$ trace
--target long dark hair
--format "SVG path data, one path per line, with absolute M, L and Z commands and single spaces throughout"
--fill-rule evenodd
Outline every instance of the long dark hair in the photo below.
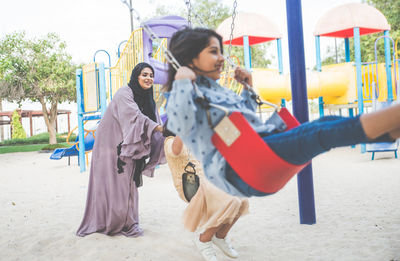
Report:
M 179 63 L 182 66 L 188 66 L 192 61 L 195 58 L 199 55 L 202 50 L 208 46 L 211 37 L 215 37 L 219 40 L 221 52 L 223 51 L 222 37 L 217 33 L 213 30 L 204 28 L 185 28 L 174 33 L 170 40 L 169 45 L 169 50 Z M 168 80 L 165 86 L 164 85 L 164 90 L 168 92 L 171 90 L 174 79 L 176 71 L 169 63 L 168 74 Z
M 132 71 L 130 81 L 128 85 L 132 90 L 134 96 L 134 100 L 138 106 L 141 112 L 155 122 L 157 122 L 155 111 L 155 103 L 153 95 L 153 86 L 145 91 L 139 84 L 138 78 L 144 68 L 151 68 L 154 76 L 154 71 L 153 67 L 149 64 L 144 62 L 141 62 L 136 65 Z

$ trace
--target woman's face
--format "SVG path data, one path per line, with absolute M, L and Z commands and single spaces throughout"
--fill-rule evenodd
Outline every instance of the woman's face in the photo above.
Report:
M 143 69 L 138 77 L 138 81 L 141 87 L 145 90 L 146 90 L 152 87 L 154 80 L 154 76 L 152 70 L 148 67 L 147 67 Z
M 215 37 L 211 37 L 209 41 L 209 45 L 201 51 L 197 57 L 192 60 L 192 65 L 196 68 L 200 69 L 201 71 L 195 69 L 195 73 L 199 75 L 203 75 L 215 80 L 219 79 L 224 65 L 224 58 L 221 52 L 219 40 Z

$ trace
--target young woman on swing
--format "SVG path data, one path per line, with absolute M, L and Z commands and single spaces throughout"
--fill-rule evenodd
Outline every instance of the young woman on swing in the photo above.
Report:
M 181 66 L 177 71 L 170 64 L 169 71 L 169 80 L 165 88 L 170 92 L 167 111 L 168 119 L 168 129 L 180 136 L 187 146 L 203 165 L 206 177 L 219 188 L 233 195 L 242 196 L 263 196 L 271 194 L 277 191 L 269 193 L 260 191 L 249 185 L 235 172 L 216 148 L 211 141 L 214 131 L 209 126 L 214 126 L 225 117 L 225 112 L 219 109 L 205 105 L 198 98 L 198 90 L 212 104 L 222 106 L 230 112 L 239 111 L 251 126 L 262 138 L 275 154 L 288 163 L 295 165 L 307 164 L 312 158 L 335 147 L 347 146 L 362 143 L 392 142 L 400 137 L 400 104 L 375 112 L 354 117 L 327 116 L 311 122 L 306 123 L 285 132 L 279 132 L 278 126 L 262 122 L 256 114 L 257 104 L 252 93 L 245 88 L 252 87 L 252 78 L 250 73 L 240 67 L 235 70 L 235 78 L 238 82 L 245 83 L 244 88 L 240 96 L 228 89 L 220 86 L 217 82 L 223 69 L 224 61 L 221 36 L 212 30 L 200 28 L 187 28 L 175 33 L 170 41 L 169 50 Z M 269 178 L 265 178 L 265 183 L 269 182 Z M 244 149 L 242 153 L 250 153 Z M 266 173 L 260 172 L 261 177 Z

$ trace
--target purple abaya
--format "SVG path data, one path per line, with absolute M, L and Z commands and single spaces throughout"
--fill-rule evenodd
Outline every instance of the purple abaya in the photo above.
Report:
M 164 138 L 160 132 L 155 131 L 155 127 L 161 124 L 160 117 L 156 111 L 158 124 L 142 114 L 134 100 L 132 90 L 128 87 L 122 87 L 114 95 L 97 129 L 93 151 L 85 213 L 81 224 L 77 232 L 77 236 L 84 236 L 96 232 L 111 235 L 139 236 L 144 233 L 139 226 L 138 211 L 138 190 L 133 179 L 133 175 L 135 167 L 133 160 L 140 159 L 144 156 L 150 155 L 150 160 L 141 174 L 153 177 L 155 167 L 166 162 L 163 148 Z M 118 174 L 117 162 L 118 158 L 117 147 L 122 142 L 120 158 L 127 164 L 123 166 L 123 172 Z

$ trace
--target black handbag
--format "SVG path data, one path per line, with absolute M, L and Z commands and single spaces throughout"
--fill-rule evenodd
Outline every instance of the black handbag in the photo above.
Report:
M 182 186 L 184 195 L 187 201 L 190 202 L 190 201 L 197 192 L 198 188 L 199 188 L 200 182 L 198 175 L 196 174 L 195 165 L 191 162 L 189 161 L 185 167 L 184 170 L 185 171 L 182 175 Z
M 135 170 L 133 176 L 133 180 L 135 183 L 136 187 L 140 187 L 143 185 L 142 172 L 146 166 L 146 160 L 148 157 L 149 156 L 144 156 L 143 158 L 136 160 L 134 160 L 135 168 Z

